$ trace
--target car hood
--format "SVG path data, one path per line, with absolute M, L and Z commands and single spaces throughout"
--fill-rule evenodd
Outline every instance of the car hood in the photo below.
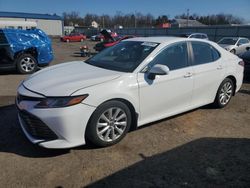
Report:
M 112 71 L 96 67 L 80 61 L 78 62 L 73 62 L 65 63 L 47 68 L 36 73 L 27 78 L 23 83 L 24 87 L 34 92 L 39 93 L 46 96 L 69 96 L 77 90 L 82 89 L 99 84 L 118 78 L 121 74 L 121 72 Z

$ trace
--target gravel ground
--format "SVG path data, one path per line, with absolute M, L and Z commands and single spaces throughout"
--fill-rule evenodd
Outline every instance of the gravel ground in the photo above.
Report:
M 170 118 L 150 124 L 128 134 L 123 141 L 116 145 L 108 148 L 95 148 L 89 145 L 67 150 L 47 150 L 31 144 L 24 136 L 17 122 L 17 114 L 14 104 L 17 86 L 26 76 L 17 74 L 13 71 L 0 73 L 0 163 L 1 170 L 0 179 L 0 187 L 128 187 L 250 187 L 250 82 L 246 81 L 240 91 L 225 109 L 214 109 L 209 106 L 204 107 Z M 52 64 L 84 59 L 77 54 L 81 43 L 61 43 L 55 40 L 53 44 L 55 59 Z M 93 47 L 94 42 L 83 42 Z

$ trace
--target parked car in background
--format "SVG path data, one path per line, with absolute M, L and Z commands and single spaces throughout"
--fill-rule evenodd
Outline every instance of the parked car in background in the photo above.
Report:
M 16 102 L 18 110 L 18 118 L 24 133 L 31 142 L 47 148 L 68 148 L 86 144 L 86 139 L 98 146 L 108 146 L 118 143 L 126 134 L 132 128 L 146 124 L 212 103 L 219 108 L 225 107 L 230 101 L 232 97 L 241 87 L 243 79 L 243 64 L 240 58 L 226 51 L 213 42 L 195 39 L 187 39 L 172 37 L 148 37 L 144 38 L 134 38 L 123 41 L 99 53 L 88 60 L 59 64 L 34 74 L 26 79 L 18 88 Z
M 229 51 L 234 54 L 238 55 L 243 53 L 246 52 L 246 48 L 249 47 L 250 47 L 250 43 L 249 39 L 240 37 L 225 37 L 218 41 L 218 43 L 219 45 L 228 51 Z
M 36 29 L 31 30 L 9 29 L 0 29 L 0 69 L 16 69 L 18 72 L 23 74 L 32 73 L 36 71 L 38 67 L 43 67 L 48 65 L 53 59 L 53 53 L 51 45 L 51 41 L 48 37 L 42 30 Z
M 183 33 L 185 34 L 181 34 L 180 36 L 186 38 L 195 38 L 200 39 L 209 40 L 209 39 L 207 35 L 208 34 L 202 33 Z
M 248 78 L 250 78 L 250 47 L 247 47 L 246 50 L 248 50 L 244 53 L 240 55 L 238 56 L 243 59 L 244 63 L 244 76 Z
M 104 41 L 105 40 L 105 36 L 101 33 L 97 34 L 99 35 L 95 35 L 91 36 L 91 40 L 94 41 Z M 113 38 L 118 37 L 117 33 L 115 32 L 111 32 L 111 30 L 106 30 Z
M 61 37 L 61 41 L 66 42 L 82 42 L 87 39 L 86 35 L 77 33 L 72 33 L 72 34 Z
M 101 51 L 106 48 L 113 46 L 116 44 L 117 44 L 123 40 L 135 37 L 131 35 L 122 36 L 118 36 L 114 37 L 110 33 L 105 30 L 104 30 L 102 31 L 101 32 L 101 33 L 104 37 L 104 41 L 96 44 L 94 47 L 95 50 L 97 51 Z
M 90 40 L 91 39 L 93 41 L 99 41 L 104 40 L 104 36 L 101 34 L 96 35 L 91 36 Z

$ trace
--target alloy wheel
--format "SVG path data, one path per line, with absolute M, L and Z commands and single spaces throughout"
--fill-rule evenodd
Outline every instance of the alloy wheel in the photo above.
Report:
M 225 82 L 223 86 L 221 88 L 219 95 L 219 100 L 222 105 L 226 105 L 230 100 L 232 96 L 233 92 L 233 87 L 231 82 Z
M 108 142 L 112 142 L 116 140 L 121 136 L 122 136 L 126 129 L 128 123 L 127 120 L 127 116 L 125 112 L 120 108 L 116 107 L 113 107 L 106 110 L 106 111 L 102 113 L 99 119 L 98 118 L 96 129 L 98 137 L 103 141 Z
M 22 69 L 22 70 L 28 73 L 29 72 L 31 72 L 35 69 L 36 65 L 35 61 L 31 58 L 29 57 L 25 57 L 20 61 L 20 65 Z

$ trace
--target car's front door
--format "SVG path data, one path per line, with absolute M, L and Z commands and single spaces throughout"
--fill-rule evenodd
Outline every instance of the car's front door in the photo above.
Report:
M 169 74 L 165 75 L 157 75 L 153 80 L 148 78 L 148 73 L 138 73 L 139 94 L 140 102 L 140 110 L 139 125 L 167 117 L 184 111 L 189 108 L 190 103 L 192 96 L 193 84 L 192 69 L 189 65 L 188 47 L 186 42 L 182 42 L 180 43 L 173 44 L 160 52 L 152 61 L 148 66 L 148 70 L 149 68 L 156 64 L 162 64 L 167 66 L 170 70 Z

